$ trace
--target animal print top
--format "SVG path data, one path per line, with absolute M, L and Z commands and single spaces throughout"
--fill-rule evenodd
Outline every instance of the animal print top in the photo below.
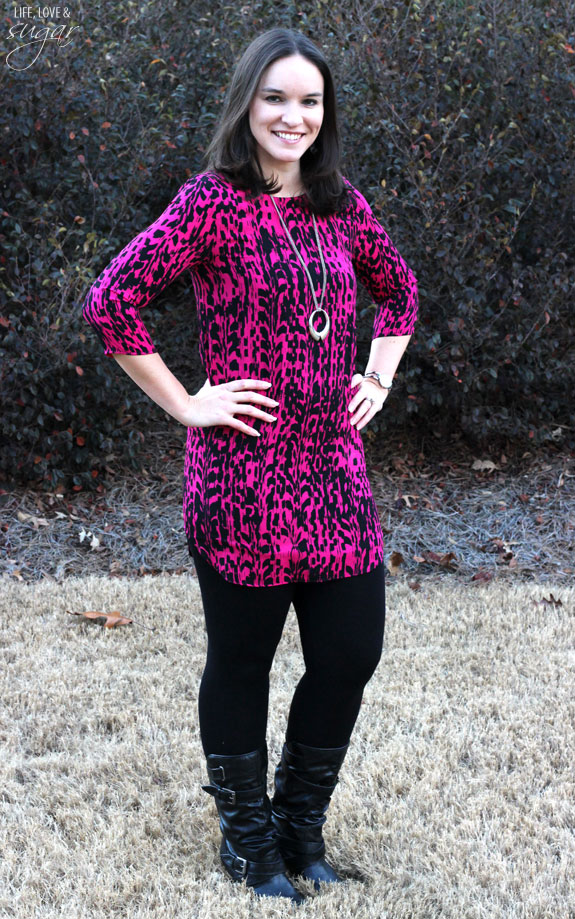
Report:
M 265 394 L 279 402 L 276 421 L 264 421 L 242 413 L 235 416 L 261 432 L 260 438 L 226 425 L 188 428 L 183 483 L 183 513 L 187 540 L 227 581 L 248 586 L 267 586 L 299 581 L 320 581 L 366 573 L 384 559 L 383 534 L 366 469 L 361 433 L 350 422 L 351 381 L 356 359 L 356 277 L 367 288 L 377 305 L 371 337 L 411 335 L 418 310 L 417 280 L 360 193 L 345 179 L 352 196 L 348 207 L 338 215 L 316 218 L 328 274 L 324 304 L 332 324 L 326 340 L 316 341 L 309 335 L 308 318 L 314 307 L 306 276 L 288 241 L 269 194 L 252 200 L 217 173 L 203 172 L 186 181 L 162 214 L 122 249 L 90 287 L 82 307 L 84 319 L 96 329 L 107 354 L 149 354 L 156 350 L 139 312 L 180 274 L 188 270 L 198 311 L 200 361 L 212 386 L 243 377 L 272 381 Z M 274 198 L 307 264 L 319 300 L 323 275 L 307 195 Z

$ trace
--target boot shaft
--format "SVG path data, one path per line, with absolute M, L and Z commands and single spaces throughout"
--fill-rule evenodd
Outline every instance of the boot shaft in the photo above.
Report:
M 220 821 L 220 828 L 222 833 L 221 858 L 228 873 L 237 880 L 245 877 L 250 886 L 284 872 L 285 866 L 278 849 L 271 817 L 271 803 L 266 791 L 267 749 L 261 748 L 246 754 L 232 755 L 209 754 L 206 759 L 211 784 L 201 787 L 214 797 Z
M 339 780 L 338 776 L 350 744 L 336 748 L 316 748 L 293 742 L 286 742 L 283 747 L 280 761 L 275 771 L 275 790 L 272 802 L 273 810 L 288 816 L 291 820 L 308 826 L 315 824 L 321 826 L 325 821 L 325 813 L 329 806 L 332 795 Z
M 229 799 L 230 803 L 242 800 L 250 801 L 250 792 L 259 793 L 262 785 L 266 791 L 268 760 L 267 747 L 262 747 L 249 753 L 234 755 L 210 754 L 206 757 L 207 769 L 211 785 L 202 787 L 217 799 L 224 800 Z
M 275 772 L 275 789 L 272 801 L 272 819 L 276 829 L 279 847 L 289 869 L 314 879 L 316 875 L 304 872 L 315 866 L 317 877 L 322 880 L 337 880 L 337 875 L 323 859 L 325 851 L 322 828 L 326 821 L 326 815 L 349 744 L 338 748 L 315 748 L 292 742 L 285 742 L 280 761 Z

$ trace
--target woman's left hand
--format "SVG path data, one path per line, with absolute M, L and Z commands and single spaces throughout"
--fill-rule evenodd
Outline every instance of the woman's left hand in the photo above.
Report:
M 351 384 L 352 389 L 359 385 L 351 400 L 348 408 L 351 415 L 351 425 L 357 424 L 357 430 L 361 430 L 383 406 L 389 391 L 380 387 L 378 383 L 370 378 L 364 379 L 362 374 L 357 373 L 352 377 Z

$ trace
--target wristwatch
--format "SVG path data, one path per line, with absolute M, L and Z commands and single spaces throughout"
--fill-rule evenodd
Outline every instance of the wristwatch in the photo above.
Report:
M 362 375 L 366 378 L 371 378 L 376 380 L 381 388 L 388 390 L 392 389 L 393 377 L 390 375 L 382 374 L 376 371 L 370 371 Z

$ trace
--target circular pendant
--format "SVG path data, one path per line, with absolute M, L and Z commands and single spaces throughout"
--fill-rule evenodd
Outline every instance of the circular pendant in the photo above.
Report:
M 313 311 L 310 316 L 308 321 L 309 329 L 311 336 L 317 341 L 325 339 L 330 329 L 330 320 L 326 311 L 322 308 L 318 308 Z M 320 332 L 315 328 L 313 323 L 316 313 L 323 313 L 325 317 L 325 323 L 323 328 Z

